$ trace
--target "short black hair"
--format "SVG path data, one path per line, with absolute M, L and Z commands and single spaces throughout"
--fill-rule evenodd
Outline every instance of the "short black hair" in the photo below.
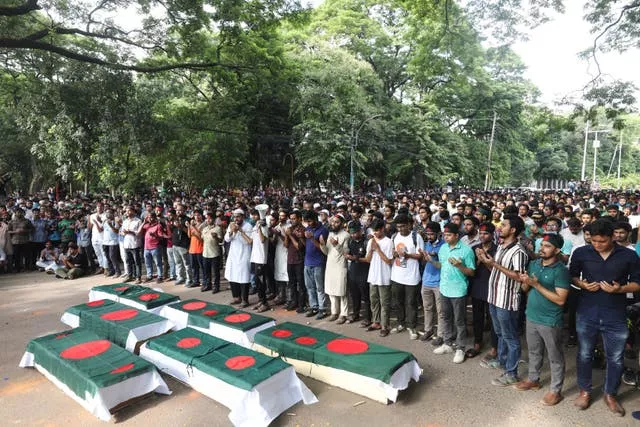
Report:
M 469 220 L 477 227 L 480 225 L 480 222 L 477 217 L 473 216 L 468 216 L 464 218 L 464 221 Z
M 603 219 L 599 219 L 590 224 L 590 232 L 592 236 L 596 235 L 600 236 L 611 237 L 613 236 L 614 228 L 612 221 Z
M 508 215 L 504 217 L 503 221 L 508 219 L 510 227 L 515 229 L 516 231 L 516 236 L 520 234 L 524 231 L 525 225 L 523 219 L 516 215 Z
M 574 217 L 572 217 L 567 220 L 567 225 L 570 227 L 578 227 L 582 224 L 580 220 Z
M 371 225 L 371 229 L 375 231 L 381 229 L 385 227 L 385 222 L 382 220 L 378 218 L 376 218 L 372 221 Z

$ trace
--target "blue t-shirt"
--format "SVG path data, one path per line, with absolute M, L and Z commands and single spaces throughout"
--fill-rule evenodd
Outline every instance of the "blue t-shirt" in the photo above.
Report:
M 304 265 L 310 267 L 326 266 L 326 255 L 318 248 L 315 245 L 310 239 L 306 239 L 305 244 L 305 254 Z M 319 223 L 315 229 L 308 227 L 304 231 L 312 231 L 314 239 L 318 241 L 321 235 L 325 242 L 328 240 L 329 230 Z
M 433 264 L 429 262 L 425 266 L 422 278 L 422 285 L 425 287 L 429 287 L 434 288 L 439 287 L 440 283 L 440 269 L 436 268 Z M 425 242 L 424 247 L 424 251 L 429 254 L 430 254 L 433 261 L 439 261 L 438 254 L 440 248 L 444 242 L 443 240 L 437 240 L 435 243 Z

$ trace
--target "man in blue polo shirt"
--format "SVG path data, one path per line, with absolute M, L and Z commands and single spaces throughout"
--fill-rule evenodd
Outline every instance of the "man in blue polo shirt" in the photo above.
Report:
M 583 411 L 590 406 L 592 387 L 592 357 L 598 334 L 602 334 L 607 363 L 604 388 L 604 399 L 609 411 L 618 416 L 624 416 L 625 411 L 616 398 L 623 370 L 624 350 L 628 331 L 625 314 L 626 304 L 626 294 L 640 291 L 640 258 L 633 252 L 613 242 L 614 225 L 610 220 L 600 219 L 590 225 L 591 245 L 578 248 L 573 254 L 570 267 L 570 274 L 573 284 L 581 289 L 578 303 L 576 324 L 579 346 L 577 358 L 577 379 L 580 390 L 579 396 L 573 404 Z
M 465 319 L 466 306 L 465 301 L 469 283 L 468 277 L 473 276 L 475 269 L 475 256 L 470 247 L 460 242 L 458 238 L 459 228 L 456 223 L 450 223 L 444 226 L 443 233 L 445 243 L 440 248 L 438 254 L 439 261 L 433 261 L 428 253 L 424 255 L 427 261 L 441 270 L 440 281 L 441 305 L 443 315 L 443 335 L 444 343 L 434 350 L 434 354 L 445 354 L 454 352 L 454 339 L 455 341 L 455 351 L 453 363 L 462 363 L 465 359 L 466 324 Z
M 303 218 L 308 225 L 305 230 L 305 249 L 304 268 L 305 284 L 307 289 L 310 308 L 305 317 L 311 317 L 316 316 L 317 321 L 327 316 L 326 311 L 326 296 L 324 290 L 325 273 L 326 263 L 326 256 L 321 249 L 321 245 L 327 241 L 329 233 L 328 229 L 318 222 L 317 214 L 313 211 L 305 211 Z

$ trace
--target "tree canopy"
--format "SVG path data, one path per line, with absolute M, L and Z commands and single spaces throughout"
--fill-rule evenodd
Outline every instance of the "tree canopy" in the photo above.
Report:
M 502 2 L 471 0 L 462 6 L 453 1 L 361 0 L 328 0 L 312 9 L 290 0 L 7 0 L 0 9 L 0 171 L 10 170 L 17 186 L 30 191 L 54 181 L 90 191 L 135 191 L 155 185 L 201 188 L 216 186 L 289 184 L 291 160 L 296 182 L 348 185 L 352 151 L 356 182 L 422 186 L 454 182 L 481 187 L 489 164 L 491 185 L 526 185 L 535 179 L 574 179 L 580 176 L 584 123 L 613 129 L 603 138 L 601 177 L 622 139 L 624 174 L 638 173 L 638 163 L 632 161 L 640 129 L 635 125 L 633 86 L 621 81 L 605 86 L 596 81 L 570 115 L 558 115 L 536 103 L 538 90 L 523 77 L 525 66 L 509 45 L 523 35 L 522 29 L 537 25 L 564 9 L 560 0 Z M 591 52 L 638 46 L 640 2 L 593 1 L 586 4 L 585 19 L 601 32 L 595 32 Z M 489 141 L 493 132 L 494 146 L 489 163 Z M 485 35 L 491 34 L 492 44 L 485 43 Z

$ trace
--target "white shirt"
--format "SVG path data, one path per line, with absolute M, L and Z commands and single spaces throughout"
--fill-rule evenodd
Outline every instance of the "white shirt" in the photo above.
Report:
M 572 243 L 572 247 L 579 247 L 585 245 L 584 235 L 581 229 L 578 234 L 573 234 L 568 227 L 564 229 L 559 232 L 562 238 L 566 241 L 568 240 Z
M 375 250 L 372 255 L 367 281 L 372 285 L 383 286 L 389 286 L 391 278 L 391 266 L 384 262 L 377 252 Z M 390 238 L 386 237 L 378 241 L 378 246 L 387 258 L 391 259 L 393 255 L 393 244 Z M 369 240 L 367 244 L 367 253 L 371 248 L 371 244 L 372 240 Z
M 128 231 L 135 233 L 137 233 L 142 223 L 141 219 L 137 217 L 132 218 L 125 218 L 122 225 L 121 229 L 121 233 L 124 237 L 123 244 L 124 249 L 135 249 L 140 247 L 138 238 L 136 234 L 124 233 Z
M 89 220 L 92 225 L 91 232 L 91 239 L 92 243 L 101 244 L 103 239 L 103 232 L 98 229 L 96 223 L 102 227 L 106 215 L 104 214 L 94 213 L 90 215 Z
M 251 263 L 262 264 L 267 264 L 268 248 L 268 228 L 262 226 L 262 230 L 264 237 L 264 241 L 262 241 L 259 230 L 261 226 L 256 224 L 253 228 L 251 232 L 252 244 L 252 249 L 250 261 Z
M 230 243 L 224 276 L 229 282 L 240 283 L 250 283 L 250 269 L 251 243 L 248 243 L 239 231 L 232 235 L 228 228 L 224 240 Z M 246 220 L 241 227 L 242 231 L 248 235 L 251 233 L 252 227 Z
M 416 285 L 420 282 L 419 261 L 414 259 L 403 256 L 403 252 L 407 254 L 414 254 L 418 253 L 418 248 L 424 248 L 424 242 L 421 236 L 417 233 L 415 233 L 417 248 L 413 242 L 412 231 L 407 236 L 403 236 L 398 232 L 393 239 L 394 250 L 401 256 L 395 259 L 392 265 L 391 274 L 391 280 L 397 283 L 412 286 Z

